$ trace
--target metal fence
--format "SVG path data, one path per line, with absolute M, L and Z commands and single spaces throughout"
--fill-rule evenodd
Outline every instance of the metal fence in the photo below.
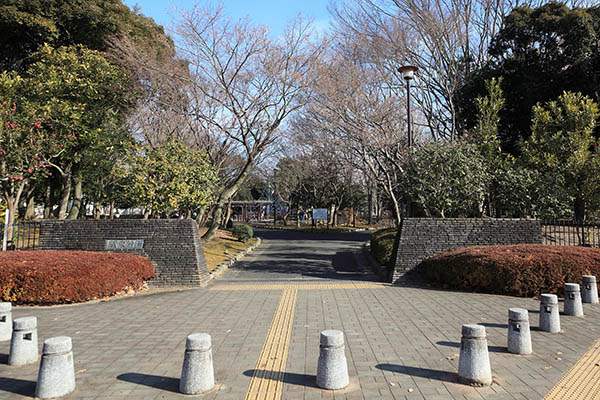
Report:
M 6 250 L 34 250 L 38 248 L 41 223 L 37 222 L 19 222 L 9 225 L 7 232 L 8 236 L 6 246 Z M 5 232 L 5 225 L 0 222 L 0 236 Z
M 600 221 L 586 221 L 564 220 L 542 220 L 542 235 L 544 244 L 564 246 L 573 246 L 600 247 Z

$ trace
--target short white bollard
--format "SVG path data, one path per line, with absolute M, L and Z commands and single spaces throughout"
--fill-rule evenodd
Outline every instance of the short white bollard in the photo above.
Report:
M 508 331 L 508 341 L 507 348 L 510 353 L 519 354 L 528 354 L 532 353 L 532 347 L 528 314 L 527 309 L 517 308 L 509 308 Z
M 565 283 L 564 290 L 565 299 L 564 306 L 564 311 L 565 315 L 574 316 L 583 316 L 583 309 L 580 288 L 579 284 L 571 283 Z
M 12 330 L 13 326 L 12 319 L 12 306 L 10 302 L 0 302 L 0 341 L 6 341 L 11 339 L 12 335 Z
M 344 333 L 338 330 L 325 330 L 320 333 L 320 352 L 318 361 L 316 382 L 318 387 L 332 390 L 341 389 L 349 385 L 349 378 L 344 346 Z
M 492 378 L 485 327 L 481 325 L 463 324 L 462 329 L 461 347 L 459 358 L 458 381 L 461 383 L 476 386 L 487 386 L 492 384 Z
M 582 299 L 584 303 L 590 303 L 595 304 L 599 303 L 597 282 L 596 281 L 596 277 L 591 275 L 584 275 L 582 278 L 583 287 L 582 292 Z
M 37 317 L 21 317 L 13 320 L 13 329 L 10 347 L 10 351 L 8 361 L 8 365 L 18 366 L 36 362 L 38 359 L 38 354 Z
M 44 342 L 35 395 L 40 398 L 44 399 L 64 396 L 74 391 L 75 387 L 74 361 L 72 350 L 72 342 L 70 337 L 62 336 L 46 339 Z
M 556 333 L 560 332 L 560 317 L 558 305 L 558 297 L 553 294 L 542 294 L 540 300 L 539 325 L 539 330 L 552 333 Z
M 186 342 L 186 347 L 179 388 L 180 392 L 186 394 L 198 394 L 212 389 L 214 385 L 214 377 L 211 338 L 210 334 L 200 333 L 188 335 Z

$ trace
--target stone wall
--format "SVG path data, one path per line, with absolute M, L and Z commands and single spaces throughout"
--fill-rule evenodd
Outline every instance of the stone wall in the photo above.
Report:
M 193 286 L 202 285 L 210 279 L 197 226 L 194 220 L 165 219 L 143 220 L 133 219 L 110 220 L 42 221 L 41 225 L 39 246 L 39 250 L 77 250 L 123 252 L 139 254 L 149 257 L 154 263 L 157 277 L 151 284 L 158 286 Z
M 537 220 L 503 219 L 463 219 L 441 218 L 406 218 L 401 221 L 395 241 L 389 268 L 388 279 L 395 282 L 406 272 L 414 268 L 424 260 L 440 252 L 454 248 L 478 245 L 517 244 L 523 243 L 532 244 L 538 244 L 542 242 L 541 222 Z

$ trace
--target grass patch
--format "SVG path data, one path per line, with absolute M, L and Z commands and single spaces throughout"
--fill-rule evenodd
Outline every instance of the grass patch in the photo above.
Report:
M 257 242 L 257 238 L 252 238 L 245 242 L 241 242 L 234 238 L 229 231 L 219 230 L 217 234 L 214 238 L 207 242 L 203 240 L 202 241 L 207 267 L 209 272 L 215 269 L 216 267 Z M 201 229 L 201 234 L 205 233 Z

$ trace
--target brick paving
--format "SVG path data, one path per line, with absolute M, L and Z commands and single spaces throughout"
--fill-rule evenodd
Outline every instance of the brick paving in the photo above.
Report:
M 523 356 L 506 353 L 507 308 L 519 306 L 530 310 L 531 327 L 538 325 L 538 301 L 531 299 L 436 290 L 409 286 L 388 286 L 379 288 L 298 290 L 283 384 L 282 399 L 541 399 L 600 336 L 600 306 L 584 304 L 585 318 L 561 316 L 562 334 L 532 331 L 534 354 Z M 177 393 L 186 337 L 189 333 L 204 332 L 212 335 L 216 388 L 199 398 L 244 399 L 281 295 L 282 290 L 209 290 L 213 286 L 276 282 L 340 284 L 353 280 L 374 279 L 370 274 L 360 272 L 362 235 L 314 235 L 264 231 L 264 246 L 208 288 L 169 292 L 80 305 L 48 307 L 15 307 L 13 317 L 37 315 L 40 349 L 44 338 L 65 335 L 73 337 L 77 390 L 68 399 L 164 399 L 189 397 Z M 486 388 L 473 388 L 455 383 L 460 342 L 460 329 L 462 323 L 481 323 L 487 329 L 494 385 Z M 324 391 L 315 387 L 319 332 L 324 329 L 344 330 L 351 385 L 343 391 Z M 0 399 L 33 398 L 38 364 L 14 368 L 7 365 L 9 342 L 0 342 Z

